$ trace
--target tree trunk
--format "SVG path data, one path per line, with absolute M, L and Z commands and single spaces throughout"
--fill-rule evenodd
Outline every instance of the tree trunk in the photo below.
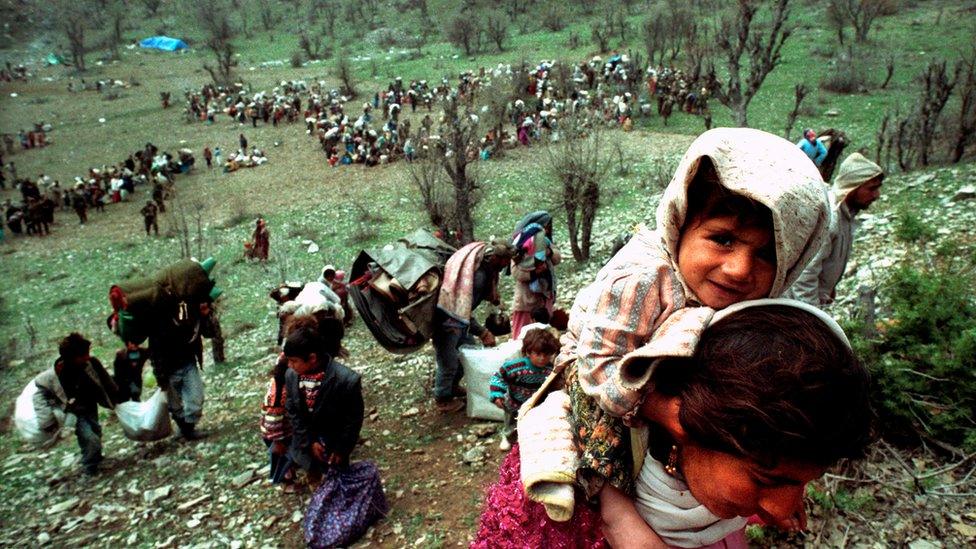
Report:
M 567 228 L 571 249 L 574 259 L 578 262 L 583 261 L 583 255 L 578 242 L 579 229 L 577 225 L 576 214 L 576 202 L 567 197 L 564 202 L 566 208 L 567 220 Z
M 588 182 L 585 188 L 583 196 L 582 213 L 582 226 L 581 228 L 582 236 L 580 260 L 585 261 L 590 258 L 591 241 L 592 231 L 599 203 L 599 187 L 592 182 Z

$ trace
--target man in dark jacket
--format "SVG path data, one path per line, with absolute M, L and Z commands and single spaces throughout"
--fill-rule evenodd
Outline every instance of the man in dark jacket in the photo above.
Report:
M 473 336 L 478 337 L 485 346 L 494 346 L 495 337 L 482 326 L 473 315 L 473 311 L 485 300 L 497 306 L 500 302 L 498 290 L 499 275 L 510 263 L 514 255 L 514 248 L 505 241 L 494 241 L 490 243 L 474 242 L 462 247 L 447 262 L 434 319 L 435 330 L 431 341 L 435 351 L 436 369 L 434 388 L 435 406 L 440 413 L 453 413 L 465 406 L 465 392 L 459 385 L 463 375 L 458 347 L 464 344 L 474 344 Z
M 98 467 L 102 459 L 101 428 L 98 418 L 98 405 L 111 409 L 117 401 L 117 387 L 98 359 L 90 355 L 91 343 L 80 334 L 75 332 L 65 337 L 59 344 L 59 357 L 54 364 L 54 371 L 66 398 L 65 411 L 75 415 L 77 419 L 75 430 L 82 456 L 82 464 L 87 475 L 95 475 L 98 471 Z M 39 384 L 39 392 L 46 389 Z
M 293 431 L 289 454 L 295 464 L 308 472 L 313 482 L 319 478 L 325 465 L 346 464 L 358 440 L 364 417 L 364 408 L 360 375 L 332 358 L 323 337 L 314 325 L 289 327 L 283 350 L 289 365 L 285 378 L 287 396 L 285 405 L 289 421 Z M 341 320 L 336 325 L 341 331 Z
M 160 387 L 166 390 L 170 414 L 178 426 L 183 437 L 188 440 L 201 438 L 195 427 L 201 418 L 204 401 L 204 386 L 198 362 L 201 355 L 202 337 L 213 337 L 207 330 L 211 323 L 206 321 L 211 312 L 211 304 L 206 302 L 195 305 L 181 302 L 171 314 L 161 314 L 149 336 L 149 352 L 154 374 Z

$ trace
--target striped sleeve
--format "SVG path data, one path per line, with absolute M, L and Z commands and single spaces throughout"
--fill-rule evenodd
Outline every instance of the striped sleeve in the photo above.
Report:
M 592 397 L 601 408 L 611 415 L 622 416 L 638 405 L 640 401 L 639 392 L 622 388 L 618 374 L 622 357 L 648 342 L 657 326 L 674 310 L 675 279 L 665 266 L 657 270 L 623 273 L 619 276 L 598 281 L 579 295 L 571 316 L 571 331 L 575 333 L 575 349 L 569 351 L 576 363 L 581 387 L 586 394 Z
M 508 389 L 506 379 L 506 373 L 509 363 L 506 362 L 490 379 L 489 384 L 489 400 L 493 401 L 498 398 L 505 399 Z

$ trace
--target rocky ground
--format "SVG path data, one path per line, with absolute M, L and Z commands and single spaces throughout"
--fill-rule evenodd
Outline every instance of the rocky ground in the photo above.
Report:
M 263 330 L 249 330 L 230 339 L 230 355 L 260 357 L 247 365 L 206 365 L 207 396 L 204 440 L 188 443 L 175 438 L 145 444 L 126 441 L 114 419 L 104 416 L 106 466 L 99 477 L 80 476 L 75 438 L 66 430 L 62 442 L 38 454 L 10 440 L 0 470 L 7 517 L 0 538 L 2 546 L 270 547 L 302 545 L 301 517 L 310 494 L 285 494 L 267 484 L 265 455 L 254 424 L 272 356 Z M 502 455 L 497 449 L 496 424 L 468 420 L 461 414 L 443 417 L 431 409 L 429 390 L 434 361 L 429 351 L 396 358 L 376 346 L 359 322 L 347 338 L 351 366 L 363 374 L 368 415 L 355 459 L 373 459 L 379 463 L 392 512 L 369 532 L 359 546 L 396 547 L 433 547 L 466 545 L 476 529 L 483 487 L 495 477 Z M 811 526 L 807 534 L 790 538 L 753 528 L 754 541 L 760 545 L 908 547 L 919 549 L 961 546 L 976 541 L 976 511 L 972 456 L 956 456 L 919 449 L 911 452 L 880 443 L 866 461 L 834 471 L 810 489 Z M 864 216 L 849 273 L 833 312 L 842 317 L 855 307 L 855 287 L 866 284 L 878 287 L 882 305 L 884 272 L 913 249 L 894 240 L 894 221 L 905 206 L 926 220 L 938 220 L 937 240 L 957 239 L 970 254 L 974 245 L 976 168 L 969 166 L 888 178 L 882 200 Z M 594 257 L 606 257 L 619 228 L 652 219 L 654 202 L 648 199 L 616 219 L 599 218 Z M 562 305 L 593 276 L 601 261 L 592 261 L 584 267 L 562 272 Z

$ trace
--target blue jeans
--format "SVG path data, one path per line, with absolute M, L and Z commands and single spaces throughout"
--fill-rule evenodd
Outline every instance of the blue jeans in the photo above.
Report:
M 174 419 L 189 424 L 196 424 L 202 415 L 202 409 L 204 401 L 204 386 L 201 374 L 195 362 L 192 361 L 170 373 L 165 382 L 165 390 L 167 395 L 169 411 Z
M 97 407 L 93 412 L 81 413 L 76 414 L 77 422 L 76 420 L 75 430 L 82 457 L 82 464 L 85 468 L 90 470 L 95 468 L 102 460 L 102 448 L 101 437 L 102 431 L 98 419 Z
M 453 395 L 463 375 L 463 369 L 460 364 L 458 347 L 465 344 L 474 344 L 476 340 L 468 334 L 468 327 L 460 327 L 451 321 L 441 322 L 431 341 L 435 350 L 435 358 L 437 366 L 434 385 L 434 393 L 435 399 L 442 401 L 450 399 Z

